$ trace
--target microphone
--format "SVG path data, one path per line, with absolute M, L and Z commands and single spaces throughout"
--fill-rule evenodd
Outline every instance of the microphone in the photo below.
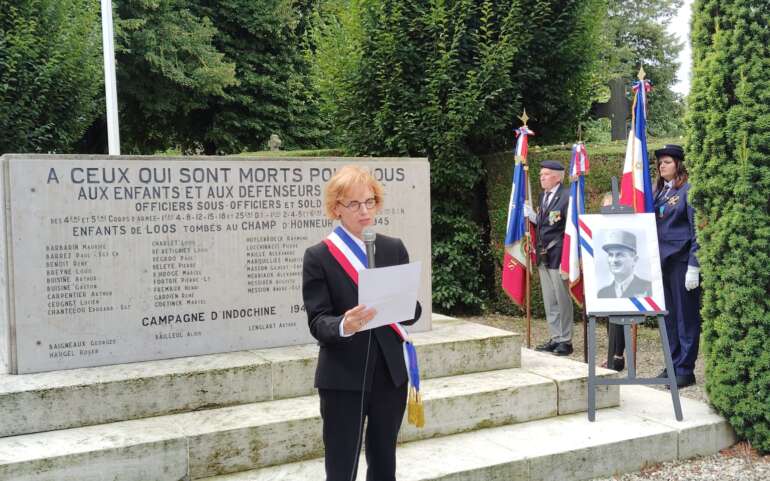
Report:
M 376 232 L 372 228 L 368 227 L 363 230 L 363 240 L 365 244 L 368 263 L 368 268 L 375 268 L 375 262 L 374 258 L 375 254 L 375 248 L 374 244 L 376 237 Z

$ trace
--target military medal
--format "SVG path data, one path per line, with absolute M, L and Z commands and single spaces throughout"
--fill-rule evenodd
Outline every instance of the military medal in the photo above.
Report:
M 680 197 L 679 195 L 675 195 L 673 196 L 667 200 L 667 204 L 673 207 L 674 206 L 679 202 Z
M 551 211 L 548 216 L 549 224 L 553 225 L 561 220 L 561 212 L 559 211 Z

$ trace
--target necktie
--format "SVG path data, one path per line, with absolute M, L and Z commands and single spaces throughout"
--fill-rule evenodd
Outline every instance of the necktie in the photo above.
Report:
M 666 182 L 659 196 L 659 199 L 665 199 L 666 197 L 669 193 L 672 187 L 672 183 Z
M 551 192 L 547 192 L 544 196 L 542 207 L 542 210 L 545 211 L 548 206 L 550 200 Z

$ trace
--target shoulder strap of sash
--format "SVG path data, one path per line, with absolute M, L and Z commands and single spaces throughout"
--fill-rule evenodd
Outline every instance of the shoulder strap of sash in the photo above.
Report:
M 358 284 L 358 272 L 366 268 L 368 264 L 366 254 L 346 232 L 339 226 L 323 241 L 334 258 L 356 285 Z

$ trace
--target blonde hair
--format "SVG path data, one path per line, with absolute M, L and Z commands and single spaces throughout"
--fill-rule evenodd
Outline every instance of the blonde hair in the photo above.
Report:
M 363 185 L 370 188 L 373 191 L 378 210 L 382 206 L 384 194 L 384 189 L 380 182 L 375 179 L 369 171 L 358 165 L 346 165 L 337 171 L 327 183 L 325 187 L 324 198 L 324 207 L 326 216 L 331 219 L 338 218 L 334 211 L 336 204 L 356 185 Z

